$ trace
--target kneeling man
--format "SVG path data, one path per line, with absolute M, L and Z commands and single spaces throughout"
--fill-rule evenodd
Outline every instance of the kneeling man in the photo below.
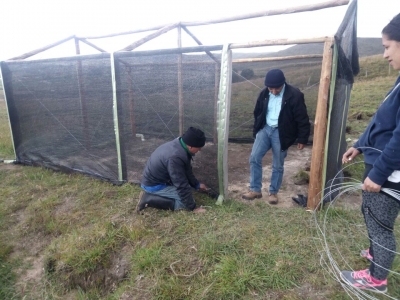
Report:
M 197 212 L 205 212 L 205 208 L 197 207 L 192 194 L 192 189 L 203 191 L 208 189 L 205 184 L 199 182 L 194 175 L 192 169 L 191 162 L 196 153 L 200 151 L 205 144 L 206 139 L 203 131 L 194 127 L 190 127 L 182 136 L 161 145 L 152 153 L 146 164 L 143 174 L 141 185 L 142 191 L 139 197 L 139 202 L 136 209 L 138 213 L 146 207 L 171 210 L 187 210 Z

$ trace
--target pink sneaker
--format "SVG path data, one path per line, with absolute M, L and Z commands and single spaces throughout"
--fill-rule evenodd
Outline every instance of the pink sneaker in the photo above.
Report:
M 365 250 L 361 250 L 360 255 L 362 257 L 367 259 L 367 260 L 371 261 L 373 260 L 373 256 L 370 255 L 369 248 Z
M 387 292 L 387 279 L 379 281 L 379 283 L 374 282 L 373 278 L 370 274 L 369 268 L 365 270 L 357 271 L 341 271 L 340 276 L 343 281 L 349 285 L 360 289 L 367 290 L 379 293 L 383 293 Z

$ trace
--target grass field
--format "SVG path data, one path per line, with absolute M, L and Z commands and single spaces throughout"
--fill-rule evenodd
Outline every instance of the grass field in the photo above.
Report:
M 118 186 L 78 174 L 64 174 L 36 167 L 0 164 L 0 299 L 220 299 L 351 299 L 335 277 L 327 270 L 326 245 L 341 268 L 365 268 L 369 265 L 359 257 L 359 251 L 368 245 L 362 218 L 358 207 L 347 206 L 344 197 L 343 204 L 329 209 L 325 208 L 315 216 L 319 224 L 326 222 L 327 229 L 323 231 L 327 246 L 318 234 L 312 214 L 304 209 L 281 209 L 259 202 L 251 206 L 228 199 L 222 206 L 216 206 L 213 200 L 201 194 L 195 194 L 197 203 L 208 207 L 206 214 L 195 214 L 188 212 L 172 212 L 147 209 L 143 215 L 137 215 L 134 211 L 140 188 L 129 184 Z M 355 139 L 365 126 L 395 78 L 395 74 L 374 73 L 371 68 L 379 62 L 373 60 L 360 62 L 370 70 L 368 77 L 358 78 L 353 90 L 348 124 L 349 138 Z M 0 159 L 14 159 L 4 101 L 0 100 Z M 394 298 L 400 298 L 400 277 L 393 274 L 389 281 L 389 294 Z M 400 263 L 396 260 L 393 269 L 400 273 Z M 356 178 L 360 174 L 350 168 L 350 175 Z

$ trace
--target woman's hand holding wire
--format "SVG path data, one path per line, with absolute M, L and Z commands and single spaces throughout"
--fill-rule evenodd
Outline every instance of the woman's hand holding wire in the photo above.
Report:
M 362 190 L 369 192 L 376 192 L 376 193 L 380 191 L 381 187 L 382 186 L 375 183 L 368 177 L 364 180 L 364 182 L 362 186 Z
M 352 160 L 358 155 L 360 154 L 360 151 L 353 147 L 350 147 L 343 155 L 342 159 L 342 163 L 347 163 Z

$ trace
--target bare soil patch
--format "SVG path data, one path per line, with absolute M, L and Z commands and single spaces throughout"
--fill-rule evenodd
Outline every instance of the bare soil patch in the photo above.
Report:
M 228 154 L 228 166 L 229 170 L 228 177 L 229 185 L 228 190 L 230 198 L 246 203 L 251 204 L 267 200 L 272 169 L 272 151 L 268 151 L 263 160 L 263 185 L 262 190 L 263 198 L 250 201 L 244 200 L 240 197 L 249 190 L 250 171 L 249 158 L 253 144 L 239 144 L 229 143 Z M 285 160 L 282 186 L 278 194 L 279 202 L 276 206 L 281 207 L 300 207 L 297 203 L 292 200 L 292 196 L 298 198 L 298 194 L 307 195 L 308 191 L 308 184 L 297 185 L 295 182 L 294 176 L 301 170 L 305 170 L 309 167 L 311 159 L 312 146 L 307 144 L 303 150 L 297 149 L 297 145 L 293 145 L 288 149 L 288 153 Z
M 23 166 L 21 165 L 13 163 L 15 162 L 10 162 L 6 161 L 6 162 L 1 159 L 0 160 L 0 169 L 5 170 L 17 170 Z
M 272 168 L 272 151 L 269 151 L 263 159 L 263 186 L 262 188 L 263 198 L 250 201 L 244 200 L 240 197 L 249 190 L 250 171 L 249 158 L 253 144 L 237 144 L 229 143 L 228 154 L 228 164 L 229 168 L 228 179 L 229 185 L 228 190 L 229 194 L 228 197 L 248 204 L 254 204 L 261 201 L 267 201 Z M 301 207 L 291 197 L 297 198 L 299 194 L 307 196 L 309 183 L 297 184 L 295 177 L 300 170 L 306 171 L 308 174 L 311 161 L 312 145 L 306 145 L 303 150 L 297 149 L 297 145 L 293 145 L 288 149 L 288 153 L 285 160 L 282 186 L 278 194 L 279 203 L 275 206 L 285 208 L 297 208 Z M 340 204 L 352 209 L 359 209 L 361 202 L 361 198 L 360 194 L 353 192 L 342 196 L 335 205 Z

